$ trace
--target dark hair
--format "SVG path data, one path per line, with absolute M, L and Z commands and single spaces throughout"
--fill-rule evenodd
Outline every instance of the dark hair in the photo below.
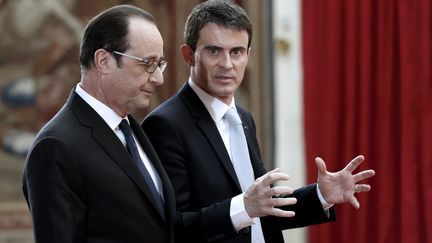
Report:
M 241 7 L 229 0 L 209 0 L 198 5 L 194 8 L 188 17 L 185 26 L 184 37 L 186 44 L 195 50 L 199 35 L 200 30 L 208 23 L 214 23 L 220 26 L 235 30 L 246 30 L 249 36 L 248 47 L 251 45 L 252 33 L 252 25 L 246 13 Z
M 110 52 L 115 51 L 123 52 L 129 48 L 129 43 L 127 38 L 129 22 L 129 17 L 139 17 L 154 23 L 154 19 L 152 15 L 143 9 L 129 5 L 117 5 L 102 12 L 90 20 L 85 29 L 80 48 L 80 61 L 81 69 L 84 70 L 89 69 L 94 63 L 94 54 L 98 49 L 103 48 Z M 115 57 L 118 62 L 120 57 L 115 56 Z

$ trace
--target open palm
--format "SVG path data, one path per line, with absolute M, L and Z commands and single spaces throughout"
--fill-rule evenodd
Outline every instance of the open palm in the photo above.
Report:
M 345 168 L 337 172 L 328 172 L 326 169 L 326 164 L 322 159 L 318 157 L 315 159 L 318 170 L 318 180 L 317 182 L 320 190 L 326 202 L 330 204 L 350 202 L 356 209 L 360 207 L 359 203 L 354 194 L 361 192 L 367 192 L 372 188 L 367 184 L 357 184 L 358 182 L 376 175 L 374 170 L 366 170 L 353 174 L 353 172 L 364 160 L 364 156 L 359 155 L 347 164 Z

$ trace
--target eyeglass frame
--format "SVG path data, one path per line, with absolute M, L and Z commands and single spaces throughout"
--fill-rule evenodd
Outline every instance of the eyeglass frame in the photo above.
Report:
M 138 57 L 124 53 L 116 51 L 112 51 L 112 53 L 122 56 L 137 60 L 138 61 L 145 66 L 144 70 L 148 73 L 152 74 L 153 73 L 155 72 L 158 67 L 161 71 L 162 73 L 166 68 L 168 63 L 167 61 L 162 59 L 158 60 L 150 58 L 146 59 Z M 157 62 L 157 66 L 152 64 L 156 62 Z M 151 68 L 154 67 L 154 68 L 152 71 Z

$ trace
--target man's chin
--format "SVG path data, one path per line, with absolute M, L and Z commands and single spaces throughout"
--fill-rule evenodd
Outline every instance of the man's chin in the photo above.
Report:
M 231 97 L 233 96 L 235 92 L 235 88 L 233 87 L 222 87 L 224 88 L 220 88 L 216 93 L 218 97 Z
M 146 111 L 146 109 L 148 109 L 150 104 L 149 100 L 145 100 L 147 101 L 142 101 L 138 103 L 135 103 L 131 109 L 133 112 L 131 112 L 131 114 L 140 113 L 144 111 Z

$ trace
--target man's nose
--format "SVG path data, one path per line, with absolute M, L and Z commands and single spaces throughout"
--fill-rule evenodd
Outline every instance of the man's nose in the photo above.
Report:
M 149 78 L 150 82 L 154 84 L 156 86 L 161 86 L 164 82 L 164 80 L 162 72 L 160 68 L 156 68 L 156 70 L 151 74 Z
M 226 69 L 230 69 L 234 66 L 233 65 L 232 59 L 230 53 L 227 53 L 223 55 L 222 54 L 221 59 L 219 63 L 220 66 L 226 68 Z

